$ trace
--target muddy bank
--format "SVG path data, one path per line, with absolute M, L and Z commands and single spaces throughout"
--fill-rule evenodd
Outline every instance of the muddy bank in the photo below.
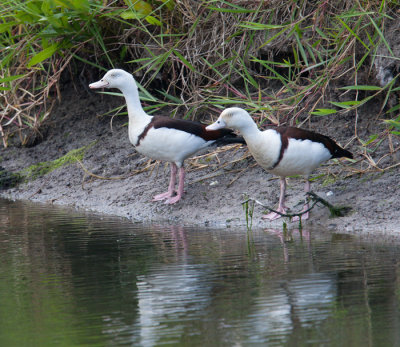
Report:
M 272 207 L 276 206 L 279 195 L 279 183 L 277 179 L 257 166 L 252 158 L 247 156 L 246 147 L 234 146 L 217 150 L 212 148 L 201 156 L 186 163 L 188 167 L 186 193 L 183 200 L 173 206 L 151 201 L 153 196 L 167 189 L 169 178 L 169 167 L 164 164 L 153 163 L 135 152 L 128 140 L 126 123 L 128 118 L 122 115 L 112 118 L 100 115 L 125 101 L 121 98 L 101 95 L 87 91 L 80 93 L 72 89 L 64 91 L 64 99 L 56 110 L 52 121 L 43 132 L 43 141 L 30 148 L 12 147 L 1 150 L 0 166 L 11 172 L 16 172 L 39 162 L 55 160 L 75 149 L 92 144 L 85 152 L 82 162 L 63 166 L 43 176 L 1 192 L 1 196 L 11 199 L 23 199 L 78 208 L 127 218 L 141 222 L 170 222 L 193 225 L 228 226 L 246 226 L 246 219 L 241 202 L 247 197 L 255 198 Z M 330 218 L 328 209 L 317 205 L 311 213 L 311 219 L 305 224 L 338 230 L 367 233 L 400 232 L 400 170 L 399 166 L 383 173 L 369 171 L 363 174 L 350 174 L 357 170 L 363 170 L 368 166 L 361 161 L 353 164 L 329 162 L 315 172 L 315 176 L 323 175 L 312 183 L 312 190 L 332 204 L 349 206 L 353 209 L 346 217 Z M 308 122 L 304 127 L 329 135 L 343 145 L 350 143 L 348 147 L 360 161 L 361 150 L 355 142 L 349 142 L 353 134 L 352 119 L 336 117 L 334 121 L 320 118 L 312 123 Z M 302 179 L 289 179 L 287 205 L 300 211 L 304 183 Z M 253 220 L 253 227 L 282 227 L 282 221 L 269 222 L 261 220 L 262 208 L 256 205 Z M 378 129 L 370 128 L 365 116 L 364 124 L 360 121 L 358 134 L 366 137 Z M 398 163 L 399 159 L 394 155 L 385 157 L 381 165 L 389 166 Z M 373 157 L 380 158 L 388 144 L 383 143 Z M 399 138 L 394 136 L 392 146 L 399 147 Z M 90 176 L 85 169 L 99 177 Z M 100 177 L 112 178 L 106 180 Z

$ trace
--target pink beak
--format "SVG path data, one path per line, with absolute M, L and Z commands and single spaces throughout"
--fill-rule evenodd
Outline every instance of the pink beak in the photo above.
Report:
M 89 84 L 89 88 L 91 89 L 95 89 L 104 88 L 108 87 L 109 83 L 105 80 L 102 80 Z

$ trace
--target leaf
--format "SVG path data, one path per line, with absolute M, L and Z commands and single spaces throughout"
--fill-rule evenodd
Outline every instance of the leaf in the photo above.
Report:
M 0 83 L 3 83 L 13 81 L 20 78 L 25 77 L 25 75 L 21 74 L 20 75 L 8 76 L 9 77 L 0 78 Z
M 208 6 L 207 9 L 212 10 L 217 12 L 230 13 L 252 13 L 256 11 L 254 10 L 247 9 L 241 8 L 221 8 L 210 6 Z
M 55 43 L 33 56 L 30 60 L 27 65 L 28 68 L 38 64 L 47 59 L 51 57 L 59 48 L 59 43 Z
M 143 14 L 135 11 L 129 10 L 127 11 L 125 11 L 120 14 L 120 17 L 126 20 L 131 19 L 140 19 L 146 17 L 146 14 Z
M 175 1 L 173 0 L 161 0 L 166 6 L 168 9 L 169 10 L 173 10 L 175 7 Z
M 356 100 L 351 100 L 353 101 L 338 102 L 334 102 L 330 101 L 331 104 L 337 106 L 341 108 L 347 109 L 352 107 L 353 106 L 357 106 L 361 104 L 363 102 Z
M 363 12 L 351 11 L 353 12 L 349 12 L 342 15 L 339 15 L 338 18 L 347 18 L 356 17 L 360 17 L 366 15 L 373 14 L 376 12 Z
M 9 22 L 0 24 L 0 34 L 4 32 L 5 32 L 10 29 L 14 26 L 18 24 L 16 23 L 18 22 L 12 21 Z
M 339 89 L 348 90 L 358 90 L 373 91 L 377 91 L 382 90 L 382 88 L 378 86 L 362 85 L 355 85 L 351 86 L 346 86 Z
M 390 113 L 394 112 L 400 109 L 400 104 L 398 104 L 396 105 L 390 109 L 386 112 L 387 114 Z
M 303 72 L 303 73 L 307 71 L 309 71 L 313 69 L 322 65 L 325 65 L 328 61 L 329 60 L 325 60 L 311 66 L 310 66 L 307 68 L 301 71 Z
M 188 60 L 184 58 L 182 54 L 175 50 L 173 50 L 173 53 L 181 60 L 183 64 L 191 70 L 191 71 L 196 72 L 196 70 L 193 65 L 188 62 L 190 61 L 186 61 Z
M 342 24 L 356 39 L 369 51 L 370 49 L 362 40 L 346 23 L 339 18 L 338 19 Z
M 72 0 L 72 3 L 75 9 L 78 9 L 82 11 L 83 12 L 89 12 L 90 6 L 90 4 L 88 0 Z
M 368 17 L 370 20 L 372 24 L 375 28 L 382 41 L 388 50 L 392 57 L 393 55 L 394 57 L 393 51 L 392 51 L 390 46 L 385 38 L 384 34 L 382 32 L 374 20 L 368 15 Z
M 146 16 L 145 19 L 149 24 L 153 25 L 162 26 L 162 23 L 156 18 L 152 16 Z
M 132 8 L 137 12 L 138 12 L 143 15 L 147 15 L 146 16 L 151 14 L 153 10 L 152 6 L 148 3 L 144 1 L 140 0 L 124 0 L 125 4 L 131 9 Z M 131 12 L 133 11 L 131 10 L 130 10 Z
M 285 27 L 287 26 L 279 25 L 275 25 L 259 23 L 251 22 L 244 22 L 244 24 L 240 24 L 239 26 L 245 28 L 255 30 L 269 30 L 280 29 Z
M 363 145 L 366 146 L 370 144 L 375 141 L 378 137 L 379 136 L 376 134 L 371 135 L 369 138 L 370 139 L 365 142 L 363 142 Z
M 183 104 L 182 103 L 182 100 L 174 96 L 163 91 L 159 90 L 158 92 L 168 99 L 179 105 Z
M 398 122 L 394 120 L 385 120 L 386 123 L 389 124 L 394 127 L 400 130 L 400 122 Z
M 334 109 L 330 109 L 320 108 L 315 111 L 311 112 L 311 114 L 319 116 L 324 116 L 336 113 L 337 111 Z

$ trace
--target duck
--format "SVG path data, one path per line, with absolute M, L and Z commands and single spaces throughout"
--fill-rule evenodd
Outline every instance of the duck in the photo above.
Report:
M 243 139 L 235 134 L 231 129 L 206 130 L 206 125 L 193 121 L 171 118 L 167 116 L 149 115 L 145 112 L 141 104 L 137 84 L 131 73 L 121 69 L 112 69 L 105 74 L 102 79 L 89 85 L 89 89 L 115 88 L 121 91 L 125 99 L 127 107 L 129 120 L 128 125 L 128 134 L 130 143 L 134 146 L 137 152 L 154 160 L 166 161 L 171 163 L 171 171 L 169 184 L 167 192 L 153 196 L 153 201 L 163 201 L 168 204 L 174 204 L 181 200 L 184 193 L 184 183 L 185 177 L 184 160 L 192 156 L 196 153 L 213 144 L 219 146 L 234 143 L 245 143 Z M 175 190 L 177 173 L 179 178 L 177 191 Z
M 280 218 L 282 214 L 286 214 L 285 198 L 286 188 L 286 177 L 294 175 L 301 175 L 305 177 L 305 192 L 309 192 L 311 188 L 311 184 L 309 178 L 310 174 L 322 163 L 330 159 L 345 157 L 352 159 L 353 154 L 340 146 L 330 138 L 321 134 L 300 128 L 287 126 L 280 126 L 275 128 L 271 128 L 263 131 L 259 129 L 253 119 L 247 111 L 238 107 L 231 107 L 222 111 L 217 120 L 206 128 L 208 130 L 218 130 L 226 127 L 237 131 L 242 135 L 250 152 L 256 161 L 264 170 L 280 177 L 280 195 L 277 212 L 271 212 L 261 217 L 272 221 L 273 220 Z M 301 219 L 306 221 L 309 217 L 309 205 L 306 201 L 302 211 Z M 300 220 L 298 216 L 295 216 L 292 221 Z

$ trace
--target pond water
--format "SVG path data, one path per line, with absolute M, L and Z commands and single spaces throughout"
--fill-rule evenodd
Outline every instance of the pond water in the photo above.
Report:
M 301 346 L 305 345 L 318 346 L 400 346 L 400 237 L 373 241 L 335 232 L 319 230 L 294 231 L 254 230 L 250 233 L 242 228 L 211 229 L 168 225 L 143 225 L 116 218 L 107 218 L 49 206 L 0 200 L 0 346 Z

